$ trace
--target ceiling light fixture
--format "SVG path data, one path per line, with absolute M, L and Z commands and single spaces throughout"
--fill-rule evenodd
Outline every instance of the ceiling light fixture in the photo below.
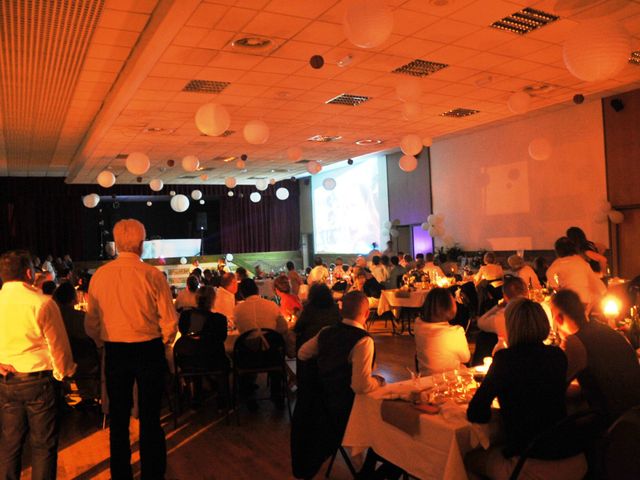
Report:
M 629 59 L 629 63 L 635 65 L 640 65 L 640 50 L 638 50 L 633 52 L 632 52 Z
M 322 135 L 315 135 L 307 139 L 307 141 L 322 143 L 334 142 L 339 140 L 343 137 L 339 135 L 332 136 Z
M 361 146 L 378 145 L 384 142 L 382 141 L 384 140 L 376 139 L 362 139 L 357 141 L 356 140 L 355 144 Z
M 253 36 L 245 37 L 234 40 L 231 44 L 233 47 L 249 49 L 256 50 L 266 48 L 270 46 L 273 43 L 271 39 L 265 37 Z
M 349 54 L 337 61 L 337 66 L 341 67 L 345 67 L 349 65 L 353 60 L 353 56 L 350 54 Z

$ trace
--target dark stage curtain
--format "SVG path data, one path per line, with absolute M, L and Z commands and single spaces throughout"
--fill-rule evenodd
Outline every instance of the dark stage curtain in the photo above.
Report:
M 50 253 L 57 257 L 68 253 L 75 259 L 94 259 L 87 256 L 87 242 L 99 242 L 98 209 L 88 209 L 83 206 L 81 197 L 89 193 L 97 193 L 102 196 L 163 196 L 166 200 L 169 191 L 173 190 L 188 196 L 196 188 L 202 191 L 205 198 L 218 200 L 213 208 L 219 208 L 220 225 L 210 225 L 208 230 L 218 229 L 221 237 L 222 253 L 238 253 L 297 250 L 299 246 L 300 229 L 299 216 L 299 191 L 297 182 L 287 181 L 280 182 L 261 193 L 262 199 L 257 205 L 250 201 L 249 194 L 257 189 L 251 186 L 236 186 L 233 198 L 227 195 L 228 189 L 223 185 L 166 185 L 160 193 L 152 192 L 147 185 L 116 185 L 108 190 L 96 185 L 67 185 L 62 178 L 25 177 L 0 177 L 0 252 L 15 248 L 26 248 L 42 257 Z M 275 189 L 285 186 L 290 192 L 289 198 L 283 202 L 275 197 Z

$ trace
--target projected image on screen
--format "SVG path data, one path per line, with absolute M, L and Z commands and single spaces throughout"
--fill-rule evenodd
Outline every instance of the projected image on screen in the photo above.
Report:
M 319 253 L 368 253 L 371 249 L 371 243 L 375 241 L 380 245 L 385 243 L 387 239 L 381 240 L 381 232 L 383 224 L 388 218 L 387 184 L 385 156 L 374 156 L 361 161 L 356 161 L 354 165 L 328 170 L 312 177 L 312 191 L 315 251 Z M 337 186 L 332 190 L 326 190 L 323 185 L 323 179 L 334 178 Z

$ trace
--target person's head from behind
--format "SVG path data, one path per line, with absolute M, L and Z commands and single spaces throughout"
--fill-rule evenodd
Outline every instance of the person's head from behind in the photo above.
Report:
M 194 275 L 190 275 L 187 279 L 186 283 L 186 287 L 191 293 L 195 293 L 198 289 L 200 283 L 198 278 Z
M 295 266 L 294 262 L 290 261 L 289 260 L 286 264 L 286 267 L 287 271 L 291 271 L 295 270 Z
M 199 281 L 202 277 L 202 271 L 199 267 L 195 267 L 191 273 L 191 275 L 195 276 Z
M 361 255 L 357 257 L 355 262 L 355 266 L 364 268 L 365 266 L 366 268 L 366 259 L 362 256 Z
M 196 300 L 197 308 L 203 310 L 210 311 L 215 300 L 215 289 L 211 286 L 203 286 L 198 289 L 196 293 Z
M 246 278 L 240 282 L 239 287 L 240 292 L 245 299 L 251 296 L 259 295 L 258 294 L 259 291 L 257 285 L 253 279 Z
M 323 260 L 320 256 L 316 256 L 314 259 L 314 266 L 322 266 L 323 264 Z
M 539 256 L 534 259 L 533 263 L 533 267 L 535 271 L 545 272 L 548 268 L 548 264 L 546 259 L 541 256 Z
M 56 289 L 56 283 L 50 280 L 43 283 L 41 288 L 44 295 L 48 295 L 49 296 L 53 295 L 53 294 Z
M 375 267 L 376 266 L 380 265 L 381 261 L 381 257 L 377 255 L 374 255 L 372 258 L 372 263 Z
M 143 243 L 146 237 L 146 233 L 144 225 L 136 219 L 124 219 L 117 222 L 113 229 L 113 235 L 116 247 L 118 252 L 123 253 L 121 252 L 133 253 L 137 255 L 142 255 Z
M 550 330 L 550 325 L 546 313 L 540 304 L 525 298 L 519 298 L 509 303 L 505 311 L 507 338 L 509 349 L 521 345 L 539 345 L 548 337 Z
M 238 290 L 238 283 L 236 277 L 233 273 L 225 273 L 222 277 L 220 281 L 220 286 L 231 293 L 235 294 Z
M 388 267 L 390 264 L 390 259 L 388 255 L 382 255 L 381 258 L 381 264 L 386 267 Z
M 566 237 L 570 239 L 574 244 L 579 251 L 587 246 L 588 242 L 585 232 L 581 228 L 574 226 L 567 228 Z
M 366 271 L 361 268 L 356 271 L 354 278 L 354 283 L 358 290 L 362 290 L 363 289 L 367 279 Z
M 509 302 L 517 298 L 526 297 L 528 293 L 527 285 L 525 283 L 521 278 L 511 275 L 509 275 L 504 277 L 503 287 L 502 285 L 503 296 L 506 302 Z
M 495 264 L 496 262 L 496 257 L 494 253 L 492 252 L 488 252 L 484 254 L 483 261 L 485 265 Z
M 434 254 L 432 253 L 427 253 L 425 257 L 425 261 L 428 263 L 433 263 L 434 261 Z
M 205 269 L 203 272 L 203 276 L 205 280 L 209 281 L 212 279 L 213 275 L 213 274 L 210 269 Z
M 457 306 L 455 301 L 448 289 L 438 287 L 430 290 L 426 298 L 423 308 L 423 320 L 429 323 L 448 322 L 455 317 L 457 310 Z
M 331 290 L 329 288 L 326 284 L 321 283 L 317 283 L 312 285 L 309 289 L 308 298 L 307 297 L 306 307 L 310 306 L 317 309 L 327 309 L 334 305 L 334 302 Z
M 77 299 L 76 290 L 70 282 L 63 282 L 57 287 L 53 293 L 53 299 L 61 306 L 72 306 L 77 303 Z
M 416 256 L 416 261 L 424 261 L 425 258 L 423 253 L 418 253 Z
M 393 249 L 393 241 L 390 240 L 386 242 L 387 249 L 390 251 L 394 250 Z
M 346 294 L 342 299 L 342 307 L 341 312 L 344 319 L 353 320 L 361 324 L 364 324 L 368 318 L 369 314 L 369 304 L 368 299 L 363 292 L 353 291 Z
M 551 299 L 551 308 L 553 319 L 559 330 L 567 335 L 574 334 L 588 323 L 587 317 L 585 311 L 585 307 L 577 293 L 569 289 L 558 291 Z
M 274 288 L 279 295 L 282 293 L 289 294 L 291 291 L 291 286 L 288 277 L 285 275 L 279 275 L 274 281 Z
M 557 239 L 554 245 L 554 249 L 558 257 L 561 258 L 568 257 L 576 254 L 577 252 L 575 244 L 567 237 L 561 237 Z
M 400 261 L 398 256 L 395 255 L 391 257 L 390 260 L 391 265 L 396 266 L 398 266 Z
M 403 258 L 406 263 L 410 263 L 412 262 L 412 258 L 411 255 L 406 254 Z
M 335 260 L 335 265 L 337 268 L 341 268 L 341 267 L 344 263 L 343 259 L 341 257 L 337 257 Z
M 236 276 L 238 281 L 241 281 L 248 278 L 248 274 L 246 269 L 243 267 L 238 267 L 236 270 Z
M 0 277 L 4 283 L 14 281 L 18 281 L 33 284 L 35 277 L 35 272 L 30 253 L 25 250 L 13 250 L 5 253 L 0 256 Z

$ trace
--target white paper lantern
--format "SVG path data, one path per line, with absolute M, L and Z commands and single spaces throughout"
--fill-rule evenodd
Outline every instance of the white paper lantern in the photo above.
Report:
M 196 113 L 195 120 L 196 125 L 199 131 L 210 136 L 218 136 L 227 131 L 230 125 L 230 117 L 228 112 L 224 106 L 214 103 L 208 103 L 200 107 Z
M 388 230 L 392 227 L 392 225 L 391 221 L 386 221 L 383 223 L 383 227 Z
M 154 204 L 150 201 L 147 201 L 146 204 L 149 208 L 151 206 Z
M 598 211 L 601 212 L 608 213 L 612 208 L 612 206 L 610 202 L 606 200 L 602 200 L 599 205 Z
M 594 220 L 594 222 L 598 224 L 603 224 L 608 222 L 608 212 L 599 212 L 595 215 Z
M 260 202 L 261 198 L 261 194 L 258 192 L 252 192 L 250 195 L 250 201 L 254 203 L 256 203 Z
M 612 223 L 617 224 L 621 224 L 624 220 L 624 215 L 621 211 L 611 210 L 608 214 L 609 219 Z
M 115 184 L 116 178 L 114 174 L 110 171 L 104 170 L 97 176 L 97 180 L 98 184 L 104 188 L 109 188 Z
M 246 164 L 244 160 L 238 159 L 240 160 L 237 160 L 235 165 L 237 169 L 242 170 L 245 168 Z
M 287 151 L 287 158 L 293 162 L 299 161 L 302 157 L 303 153 L 302 149 L 298 147 L 290 147 Z
M 421 228 L 426 231 L 428 231 L 430 226 L 431 225 L 427 222 L 423 222 L 421 225 Z
M 161 191 L 164 185 L 162 180 L 160 179 L 154 178 L 149 182 L 149 186 L 152 191 L 157 191 L 155 192 Z
M 201 191 L 197 189 L 191 192 L 191 197 L 192 199 L 197 201 L 201 199 L 203 195 Z
M 276 190 L 276 195 L 277 199 L 282 200 L 287 200 L 289 197 L 289 193 L 288 189 L 284 187 L 281 187 Z
M 169 193 L 169 195 L 173 197 L 174 196 L 176 195 L 176 192 L 173 190 L 172 189 Z
M 243 130 L 243 135 L 246 141 L 251 144 L 258 145 L 266 143 L 269 137 L 269 127 L 264 121 L 260 120 L 253 120 L 246 123 Z
M 316 161 L 312 161 L 308 163 L 306 168 L 309 173 L 313 175 L 317 174 L 318 173 L 322 170 L 322 166 Z
M 88 208 L 94 208 L 99 204 L 100 200 L 100 198 L 98 194 L 93 193 L 87 195 L 82 198 L 83 205 Z
M 396 86 L 396 94 L 398 98 L 402 101 L 406 102 L 410 102 L 419 100 L 422 95 L 422 85 L 419 79 L 412 77 L 408 77 L 402 79 Z
M 232 262 L 234 258 L 233 254 L 229 253 L 225 256 L 227 262 Z
M 180 260 L 180 264 L 185 265 L 187 263 L 187 259 L 185 257 L 181 257 Z
M 406 155 L 413 156 L 417 155 L 422 151 L 423 147 L 421 138 L 417 135 L 413 134 L 405 135 L 401 140 L 400 145 L 402 152 Z
M 182 194 L 177 194 L 171 198 L 170 203 L 171 208 L 175 211 L 179 213 L 185 212 L 189 207 L 190 203 L 188 197 Z
M 235 177 L 227 177 L 225 180 L 225 184 L 229 189 L 233 189 L 237 184 L 237 179 L 236 181 Z
M 126 160 L 125 165 L 128 171 L 134 175 L 139 176 L 145 174 L 149 170 L 150 166 L 150 162 L 149 157 L 145 154 L 141 152 L 134 152 L 129 154 Z
M 185 171 L 190 172 L 195 172 L 199 167 L 199 160 L 196 156 L 192 155 L 186 155 L 182 160 L 182 167 Z
M 233 197 L 234 196 L 234 192 L 232 191 L 228 191 L 227 194 L 229 197 Z
M 432 146 L 433 142 L 433 139 L 430 137 L 424 137 L 422 140 L 423 145 L 424 147 L 428 147 Z
M 419 120 L 422 116 L 423 110 L 422 112 L 422 107 L 419 103 L 413 102 L 405 102 L 402 107 L 402 116 L 404 120 L 411 121 Z
M 330 191 L 336 188 L 336 180 L 333 178 L 325 178 L 323 181 L 323 186 L 326 190 Z
M 390 236 L 394 238 L 398 237 L 399 235 L 399 231 L 397 229 L 393 228 L 389 231 Z
M 198 202 L 202 205 L 206 204 L 205 203 L 205 200 L 203 199 L 202 199 Z
M 267 179 L 258 179 L 255 184 L 257 189 L 257 190 L 262 191 L 266 190 L 268 187 L 268 183 Z
M 410 172 L 414 171 L 417 167 L 418 163 L 417 159 L 413 156 L 409 155 L 405 155 L 400 158 L 399 163 L 399 167 L 402 171 L 406 172 Z
M 521 91 L 515 93 L 510 96 L 508 100 L 507 105 L 509 109 L 512 113 L 519 114 L 525 113 L 529 110 L 531 101 L 531 97 L 526 93 Z
M 621 23 L 600 19 L 581 23 L 573 30 L 563 45 L 563 57 L 565 65 L 571 74 L 582 80 L 592 82 L 605 80 L 613 77 L 617 74 L 626 66 L 631 51 L 630 36 Z
M 352 44 L 364 48 L 371 48 L 376 47 L 384 43 L 390 36 L 392 32 L 394 23 L 393 14 L 383 0 L 351 0 L 347 6 L 343 21 L 343 25 L 346 36 Z
M 551 155 L 552 151 L 552 147 L 550 142 L 545 138 L 536 138 L 530 142 L 528 149 L 529 154 L 534 160 L 541 161 L 547 160 Z

